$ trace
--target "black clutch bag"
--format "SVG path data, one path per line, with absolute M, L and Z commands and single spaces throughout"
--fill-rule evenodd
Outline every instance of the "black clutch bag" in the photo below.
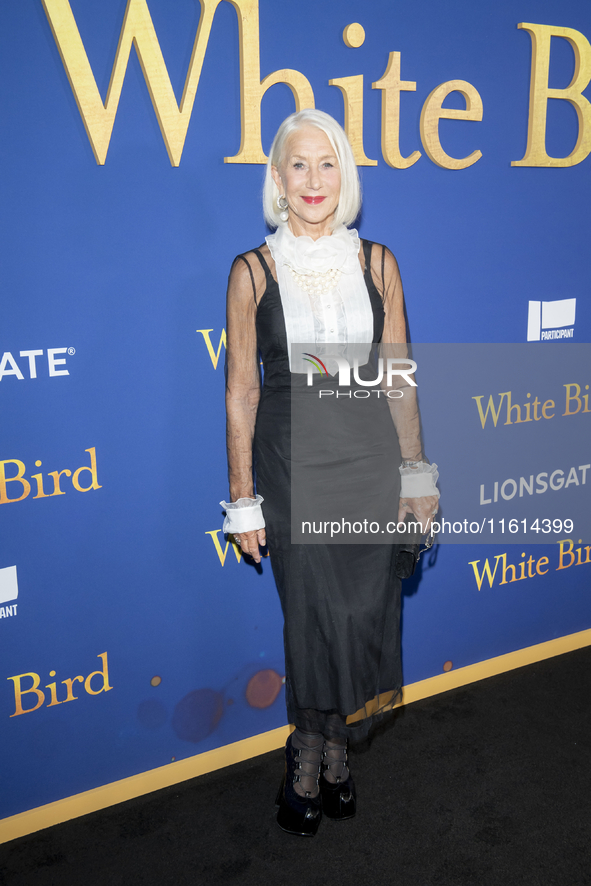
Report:
M 408 578 L 414 574 L 418 562 L 423 551 L 429 550 L 432 546 L 434 542 L 434 535 L 432 530 L 426 541 L 423 549 L 420 543 L 405 543 L 397 545 L 397 549 L 395 561 L 395 574 L 401 579 Z

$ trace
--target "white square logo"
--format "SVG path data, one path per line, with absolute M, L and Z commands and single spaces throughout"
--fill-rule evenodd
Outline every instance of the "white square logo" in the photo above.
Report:
M 527 341 L 535 341 L 565 338 L 572 338 L 573 330 L 567 327 L 574 327 L 576 310 L 576 298 L 551 301 L 529 301 L 527 336 Z M 561 330 L 553 332 L 548 330 Z
M 0 568 L 0 604 L 17 599 L 18 595 L 17 568 L 15 565 L 10 567 Z

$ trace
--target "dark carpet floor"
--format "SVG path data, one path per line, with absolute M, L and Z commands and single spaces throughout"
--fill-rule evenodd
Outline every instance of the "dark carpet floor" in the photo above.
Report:
M 370 748 L 351 754 L 358 789 L 359 813 L 353 820 L 341 823 L 324 820 L 315 839 L 285 835 L 275 824 L 273 802 L 282 770 L 281 750 L 0 846 L 1 883 L 10 886 L 219 886 L 374 886 L 379 883 L 412 886 L 585 886 L 591 882 L 591 648 L 585 648 L 410 705 L 396 714 L 394 723 L 374 738 Z

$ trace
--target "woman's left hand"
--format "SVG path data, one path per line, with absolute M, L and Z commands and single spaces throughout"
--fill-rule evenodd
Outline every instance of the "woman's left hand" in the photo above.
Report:
M 423 496 L 414 498 L 404 497 L 400 498 L 398 517 L 398 522 L 404 522 L 406 514 L 412 514 L 421 524 L 423 534 L 428 534 L 434 517 L 437 513 L 439 508 L 439 498 L 436 496 Z
M 256 530 L 244 531 L 237 534 L 233 534 L 234 539 L 240 546 L 243 554 L 250 556 L 257 564 L 261 562 L 261 558 L 260 547 L 266 547 L 266 533 L 264 528 Z

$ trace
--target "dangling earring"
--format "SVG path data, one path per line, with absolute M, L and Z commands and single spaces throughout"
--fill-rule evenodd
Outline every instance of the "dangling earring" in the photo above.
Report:
M 289 216 L 288 213 L 288 201 L 284 195 L 280 195 L 277 199 L 277 204 L 280 210 L 279 216 L 282 222 L 287 222 Z

